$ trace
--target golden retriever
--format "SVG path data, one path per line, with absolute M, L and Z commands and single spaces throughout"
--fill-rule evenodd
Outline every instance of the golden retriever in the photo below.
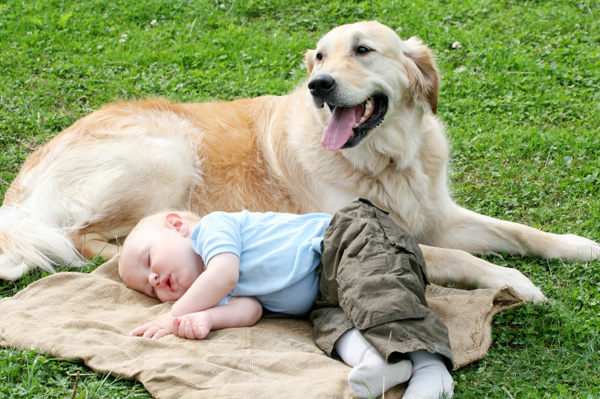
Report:
M 165 208 L 191 209 L 203 215 L 214 210 L 237 211 L 334 212 L 356 197 L 365 197 L 386 210 L 422 244 L 432 282 L 468 288 L 512 286 L 532 302 L 544 301 L 544 294 L 518 270 L 496 266 L 470 254 L 504 252 L 583 262 L 600 257 L 600 245 L 576 235 L 558 235 L 476 214 L 455 204 L 448 193 L 447 178 L 448 147 L 442 125 L 435 115 L 438 98 L 438 72 L 430 50 L 416 38 L 403 41 L 392 30 L 376 22 L 363 22 L 337 27 L 325 35 L 304 58 L 310 78 L 289 95 L 196 104 L 176 104 L 165 101 L 133 102 L 112 104 L 81 119 L 28 157 L 6 194 L 0 213 L 0 278 L 17 279 L 33 265 L 51 271 L 53 263 L 80 265 L 81 255 L 110 257 L 118 252 L 118 243 L 143 216 Z

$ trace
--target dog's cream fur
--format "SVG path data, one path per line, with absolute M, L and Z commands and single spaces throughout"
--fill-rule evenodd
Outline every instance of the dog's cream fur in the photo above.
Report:
M 534 255 L 568 261 L 586 261 L 600 257 L 600 245 L 576 235 L 556 235 L 477 214 L 455 205 L 448 192 L 446 178 L 448 148 L 442 125 L 434 115 L 437 107 L 438 73 L 431 53 L 417 38 L 401 41 L 391 29 L 372 21 L 337 27 L 322 38 L 315 50 L 307 51 L 305 61 L 311 78 L 327 76 L 337 82 L 327 101 L 351 107 L 378 93 L 388 98 L 387 112 L 381 124 L 354 147 L 328 152 L 320 141 L 333 112 L 304 84 L 287 96 L 269 96 L 225 102 L 175 105 L 166 101 L 135 102 L 110 105 L 83 118 L 30 156 L 7 192 L 0 213 L 0 278 L 17 279 L 33 265 L 52 271 L 52 263 L 82 264 L 78 252 L 90 258 L 100 253 L 108 258 L 118 252 L 118 239 L 125 236 L 141 217 L 165 208 L 190 209 L 203 214 L 216 210 L 280 211 L 302 213 L 318 211 L 332 213 L 356 197 L 365 197 L 391 212 L 393 218 L 421 242 L 432 282 L 463 287 L 493 287 L 511 285 L 534 303 L 545 299 L 539 288 L 517 270 L 495 266 L 468 253 L 503 252 Z

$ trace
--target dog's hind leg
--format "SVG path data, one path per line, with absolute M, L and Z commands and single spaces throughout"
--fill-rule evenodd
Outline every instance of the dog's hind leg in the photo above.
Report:
M 193 127 L 190 122 L 161 103 L 147 106 L 133 105 L 125 106 L 117 105 L 98 111 L 79 121 L 30 156 L 7 192 L 4 203 L 0 210 L 0 279 L 15 279 L 36 266 L 53 273 L 53 265 L 79 266 L 85 263 L 78 250 L 91 259 L 99 254 L 108 259 L 118 252 L 118 247 L 109 242 L 125 235 L 142 217 L 162 209 L 189 209 L 192 187 L 200 183 L 199 162 L 190 138 Z
M 114 243 L 110 242 L 111 238 L 99 233 L 93 233 L 81 234 L 81 232 L 77 232 L 77 234 L 72 234 L 70 235 L 77 249 L 85 258 L 90 259 L 101 257 L 106 260 L 109 260 L 120 253 L 120 247 L 119 243 Z

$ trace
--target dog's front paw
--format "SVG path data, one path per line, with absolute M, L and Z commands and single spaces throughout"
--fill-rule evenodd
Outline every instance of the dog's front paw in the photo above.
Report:
M 548 300 L 539 288 L 533 284 L 533 282 L 519 271 L 515 269 L 501 267 L 500 274 L 496 280 L 497 287 L 508 285 L 515 289 L 519 294 L 523 295 L 526 301 L 538 304 Z
M 517 287 L 513 286 L 517 291 L 525 297 L 526 301 L 531 302 L 535 304 L 539 304 L 546 301 L 547 299 L 546 297 L 538 287 L 532 284 L 531 286 L 525 287 Z
M 566 234 L 561 236 L 564 244 L 569 249 L 562 254 L 556 257 L 570 263 L 579 262 L 586 262 L 600 258 L 600 245 L 592 240 L 573 234 Z

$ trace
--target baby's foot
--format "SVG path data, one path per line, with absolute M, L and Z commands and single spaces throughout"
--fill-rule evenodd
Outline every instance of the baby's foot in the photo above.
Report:
M 407 353 L 413 364 L 412 375 L 408 383 L 408 387 L 402 399 L 448 399 L 453 397 L 453 380 L 440 355 L 430 353 L 424 350 Z
M 360 364 L 353 367 L 348 376 L 348 381 L 354 395 L 359 398 L 377 397 L 390 388 L 407 381 L 411 377 L 412 367 L 411 360 L 405 359 L 395 362 L 386 362 L 380 354 L 372 348 Z

